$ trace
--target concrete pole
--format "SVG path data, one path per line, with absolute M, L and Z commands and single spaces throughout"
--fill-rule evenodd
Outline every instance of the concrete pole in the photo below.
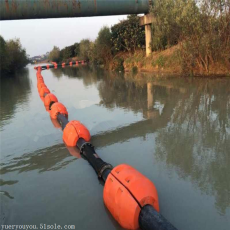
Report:
M 140 18 L 140 26 L 145 26 L 145 33 L 146 49 L 146 54 L 147 58 L 152 52 L 151 47 L 150 43 L 151 45 L 152 38 L 151 29 L 151 25 L 155 20 L 153 16 L 154 15 L 148 14 L 146 15 L 145 15 L 141 17 Z
M 145 25 L 145 33 L 146 49 L 146 55 L 147 57 L 152 53 L 151 44 L 152 37 L 151 32 L 151 26 L 152 25 L 149 24 Z

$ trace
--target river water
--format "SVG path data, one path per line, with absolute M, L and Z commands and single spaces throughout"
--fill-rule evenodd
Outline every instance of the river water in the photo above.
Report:
M 68 109 L 69 115 L 69 120 L 79 120 L 87 126 L 92 136 L 92 142 L 101 158 L 114 166 L 124 163 L 130 164 L 153 181 L 158 191 L 161 213 L 174 225 L 180 230 L 230 230 L 230 78 L 192 78 L 166 77 L 150 74 L 127 75 L 107 73 L 100 70 L 92 70 L 87 67 L 69 67 L 64 69 L 48 70 L 41 72 L 48 87 Z M 1 167 L 0 172 L 1 224 L 31 224 L 39 226 L 58 224 L 62 226 L 67 225 L 75 225 L 75 229 L 84 230 L 98 229 L 103 230 L 122 229 L 113 219 L 103 203 L 103 185 L 99 182 L 95 173 L 89 164 L 84 159 L 80 158 L 76 149 L 67 149 L 62 140 L 62 131 L 52 122 L 39 97 L 37 90 L 36 71 L 30 66 L 13 78 L 1 79 L 1 117 L 0 121 L 1 137 Z

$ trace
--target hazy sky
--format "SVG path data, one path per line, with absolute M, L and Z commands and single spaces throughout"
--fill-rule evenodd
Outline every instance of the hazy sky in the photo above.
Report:
M 50 19 L 28 20 L 4 21 L 0 21 L 0 33 L 4 38 L 6 40 L 14 38 L 20 38 L 23 47 L 26 48 L 27 53 L 32 57 L 37 55 L 44 54 L 52 49 L 54 45 L 60 48 L 71 45 L 79 41 L 84 38 L 88 38 L 92 40 L 96 38 L 100 28 L 106 25 L 109 26 L 116 24 L 120 20 L 126 18 L 126 16 L 106 16 L 102 17 L 96 17 L 74 18 Z

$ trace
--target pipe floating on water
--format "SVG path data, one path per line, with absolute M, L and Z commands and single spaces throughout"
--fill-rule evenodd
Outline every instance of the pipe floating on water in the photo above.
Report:
M 64 68 L 66 66 L 75 66 L 73 65 L 78 66 L 79 64 L 83 65 L 87 64 L 87 61 L 85 60 L 82 60 L 78 61 L 72 62 L 57 64 L 56 62 L 52 62 L 51 61 L 52 65 L 36 66 L 34 68 L 35 70 L 42 69 L 40 70 L 44 70 L 48 69 L 47 70 L 51 68 L 55 68 L 60 67 Z
M 134 230 L 140 228 L 144 230 L 176 230 L 176 228 L 163 217 L 159 212 L 159 204 L 157 191 L 155 186 L 149 179 L 132 167 L 126 164 L 122 164 L 115 167 L 101 159 L 95 151 L 94 147 L 90 142 L 91 136 L 87 128 L 80 121 L 68 121 L 68 112 L 65 106 L 58 101 L 57 97 L 53 94 L 52 95 L 44 82 L 41 71 L 45 69 L 56 68 L 59 66 L 85 64 L 81 61 L 76 63 L 72 62 L 59 65 L 56 63 L 52 63 L 52 65 L 34 67 L 37 71 L 37 86 L 39 94 L 44 104 L 46 109 L 49 113 L 52 120 L 57 120 L 63 131 L 63 140 L 67 147 L 77 147 L 79 150 L 82 157 L 83 157 L 88 161 L 95 171 L 99 179 L 104 181 L 103 199 L 107 208 L 119 224 L 124 228 Z

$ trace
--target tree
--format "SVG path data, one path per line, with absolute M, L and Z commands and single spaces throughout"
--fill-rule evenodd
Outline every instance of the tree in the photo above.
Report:
M 70 45 L 72 46 L 68 46 L 63 49 L 60 51 L 62 53 L 60 54 L 61 56 L 62 61 L 69 61 L 67 60 L 75 56 L 75 45 Z
M 3 37 L 1 35 L 0 37 L 0 52 L 1 50 L 0 55 L 0 73 L 7 72 L 8 70 L 8 66 L 9 64 L 7 58 L 7 48 L 6 43 Z
M 94 47 L 94 43 L 92 42 L 88 39 L 84 39 L 80 41 L 79 50 L 79 56 L 83 59 L 88 61 L 94 59 L 94 53 L 93 55 Z
M 22 68 L 26 66 L 29 62 L 26 52 L 26 50 L 22 48 L 21 44 L 19 39 L 14 39 L 16 40 L 9 40 L 7 43 L 7 52 L 9 63 L 9 67 L 10 72 L 14 72 L 17 70 Z
M 229 37 L 230 33 L 230 21 L 229 0 L 155 0 L 154 5 L 151 11 L 154 15 L 156 19 L 152 26 L 153 32 L 152 49 L 157 51 L 168 48 L 174 45 L 180 44 L 180 54 L 183 70 L 191 73 L 195 70 L 197 70 L 201 73 L 208 73 L 211 67 L 216 63 L 221 64 L 221 67 L 227 69 L 230 64 L 230 41 Z
M 75 56 L 78 56 L 80 52 L 80 44 L 79 43 L 75 43 L 74 46 L 75 46 L 74 53 Z
M 50 61 L 57 62 L 61 61 L 61 56 L 60 49 L 58 47 L 54 46 L 54 47 L 50 53 L 49 56 Z
M 111 60 L 112 56 L 111 50 L 112 48 L 111 33 L 109 28 L 107 27 L 103 27 L 99 32 L 98 36 L 95 42 L 95 50 L 96 56 L 99 62 L 101 62 L 106 66 L 107 66 L 109 61 Z
M 113 48 L 113 52 L 126 51 L 130 52 L 134 52 L 137 48 L 140 48 L 145 45 L 145 34 L 144 27 L 139 26 L 139 17 L 136 15 L 131 15 L 125 20 L 123 20 L 119 23 L 111 27 L 112 37 Z
M 22 48 L 22 46 L 19 39 L 17 39 L 6 41 L 0 35 L 0 67 L 1 77 L 3 73 L 4 74 L 11 74 L 20 69 L 24 68 L 29 62 L 29 60 L 26 53 L 26 50 Z

